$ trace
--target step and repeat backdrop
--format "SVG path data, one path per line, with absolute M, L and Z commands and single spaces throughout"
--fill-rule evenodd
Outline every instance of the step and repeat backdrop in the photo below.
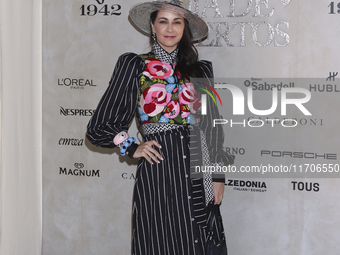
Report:
M 224 200 L 221 206 L 229 253 L 238 255 L 253 254 L 262 255 L 283 254 L 335 254 L 339 251 L 340 221 L 338 214 L 340 207 L 340 160 L 339 131 L 340 59 L 338 43 L 340 39 L 340 3 L 335 1 L 281 0 L 191 0 L 191 9 L 206 20 L 211 28 L 208 38 L 197 45 L 201 59 L 207 59 L 213 62 L 217 95 L 222 99 L 216 101 L 222 117 L 214 121 L 216 125 L 222 125 L 225 132 L 225 148 L 236 157 L 234 166 L 221 169 L 226 175 Z M 49 255 L 114 254 L 131 254 L 131 227 L 132 195 L 137 161 L 120 156 L 118 149 L 104 149 L 93 146 L 85 138 L 86 126 L 107 86 L 118 57 L 125 52 L 145 53 L 149 51 L 148 38 L 135 30 L 128 20 L 128 12 L 131 6 L 142 1 L 122 0 L 43 0 L 43 254 Z M 133 120 L 129 133 L 137 138 L 137 125 Z

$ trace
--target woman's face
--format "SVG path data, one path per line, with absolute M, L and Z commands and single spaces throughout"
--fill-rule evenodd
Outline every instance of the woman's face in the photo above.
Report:
M 162 46 L 163 49 L 170 53 L 175 50 L 178 44 L 182 37 L 185 25 L 184 18 L 178 15 L 171 12 L 163 11 L 159 11 L 154 23 L 155 24 L 151 24 L 152 30 L 156 35 L 158 43 Z

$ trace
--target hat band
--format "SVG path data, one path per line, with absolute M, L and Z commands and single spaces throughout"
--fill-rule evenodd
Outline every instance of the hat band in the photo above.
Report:
M 182 17 L 185 18 L 187 17 L 188 11 L 182 7 L 174 4 L 166 3 L 161 3 L 161 5 L 159 7 L 159 11 L 168 11 L 172 13 L 177 14 Z

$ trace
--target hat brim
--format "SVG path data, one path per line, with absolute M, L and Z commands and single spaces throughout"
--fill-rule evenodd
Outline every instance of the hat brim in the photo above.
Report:
M 185 18 L 188 22 L 191 31 L 193 36 L 193 41 L 199 41 L 207 37 L 209 33 L 209 28 L 206 22 L 200 17 L 196 14 L 192 12 L 181 7 L 166 3 L 153 1 L 154 2 L 146 2 L 138 4 L 132 6 L 129 12 L 129 17 L 132 22 L 140 29 L 147 34 L 151 34 L 150 17 L 151 13 L 155 11 L 163 10 L 172 12 L 177 13 Z

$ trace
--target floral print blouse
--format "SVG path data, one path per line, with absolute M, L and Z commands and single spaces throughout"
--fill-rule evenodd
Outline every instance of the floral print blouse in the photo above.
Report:
M 139 55 L 145 64 L 145 69 L 142 73 L 139 86 L 138 109 L 141 123 L 159 123 L 157 122 L 176 124 L 195 124 L 199 121 L 199 117 L 201 102 L 198 94 L 193 85 L 189 80 L 182 78 L 180 74 L 175 74 L 174 71 L 176 63 L 171 64 L 161 61 L 156 54 L 150 54 L 146 55 Z

